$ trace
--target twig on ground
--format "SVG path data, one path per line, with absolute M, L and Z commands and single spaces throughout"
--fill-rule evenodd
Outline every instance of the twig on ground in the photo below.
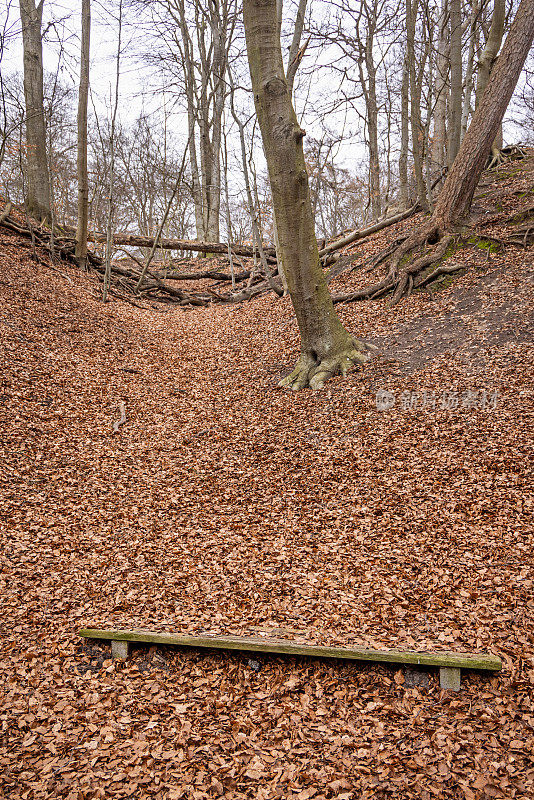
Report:
M 113 424 L 113 433 L 117 433 L 120 426 L 124 424 L 126 421 L 125 404 L 122 400 L 119 405 L 120 419 L 115 421 Z

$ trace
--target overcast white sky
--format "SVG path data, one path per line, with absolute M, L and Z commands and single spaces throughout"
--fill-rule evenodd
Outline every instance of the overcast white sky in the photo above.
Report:
M 132 11 L 127 9 L 123 12 L 125 22 L 122 45 L 119 116 L 122 124 L 132 124 L 141 112 L 148 113 L 162 107 L 166 95 L 158 86 L 156 77 L 139 55 L 146 43 L 142 20 L 136 20 Z M 57 71 L 61 47 L 57 39 L 63 40 L 60 71 L 66 82 L 77 85 L 79 63 L 80 5 L 79 0 L 45 0 L 43 19 L 43 30 L 54 20 L 54 27 L 49 29 L 46 35 L 43 53 L 45 70 L 53 74 Z M 105 4 L 99 0 L 92 0 L 90 81 L 93 101 L 99 115 L 104 114 L 114 90 L 117 40 L 117 25 L 113 18 L 118 5 L 117 0 Z M 14 22 L 13 37 L 9 40 L 2 67 L 5 72 L 22 71 L 22 52 L 18 0 L 10 0 L 10 18 Z M 321 135 L 322 128 L 317 124 L 315 110 L 319 107 L 321 94 L 330 90 L 325 81 L 319 86 L 315 80 L 311 91 L 297 100 L 297 108 L 306 108 L 304 122 L 309 135 Z M 361 134 L 346 145 L 345 162 L 353 162 L 356 150 L 361 158 L 364 154 Z M 178 111 L 170 122 L 177 134 L 186 139 L 186 121 L 183 111 Z M 329 118 L 329 126 L 348 129 L 342 113 Z M 317 52 L 307 55 L 306 66 L 310 67 L 322 56 Z M 358 125 L 355 117 L 353 127 L 356 132 Z M 291 4 L 286 0 L 287 7 L 291 13 Z M 9 0 L 0 0 L 0 7 Z M 172 105 L 167 94 L 167 106 Z
M 43 31 L 53 22 L 46 34 L 43 51 L 44 69 L 53 74 L 57 71 L 61 47 L 58 40 L 64 41 L 61 62 L 61 73 L 66 81 L 77 84 L 79 64 L 80 8 L 79 0 L 45 0 L 43 18 Z M 115 2 L 106 4 L 93 0 L 92 4 L 91 37 L 91 58 L 90 77 L 92 90 L 102 103 L 110 96 L 114 86 L 115 59 L 117 44 L 117 26 L 109 9 L 113 9 Z M 132 46 L 136 38 L 136 29 L 126 24 L 123 33 L 121 73 L 121 110 L 125 117 L 135 118 L 143 104 L 142 95 L 146 85 L 146 69 L 134 56 L 135 50 Z M 18 0 L 11 0 L 10 18 L 14 21 L 13 36 L 9 41 L 4 57 L 3 67 L 6 71 L 17 70 L 22 71 L 22 43 L 21 39 Z M 126 23 L 131 13 L 125 12 Z M 8 1 L 0 0 L 0 6 Z M 0 11 L 0 21 L 3 15 Z

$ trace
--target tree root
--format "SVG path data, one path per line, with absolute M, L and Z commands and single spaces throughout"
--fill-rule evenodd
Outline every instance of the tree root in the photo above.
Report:
M 348 372 L 356 366 L 365 364 L 371 358 L 371 352 L 378 349 L 373 345 L 349 336 L 343 346 L 329 351 L 321 358 L 311 352 L 302 352 L 293 371 L 286 377 L 279 382 L 278 386 L 296 391 L 309 387 L 314 390 L 321 389 L 327 380 L 336 375 L 346 376 Z
M 505 162 L 507 157 L 498 147 L 493 146 L 491 151 L 491 155 L 488 163 L 486 169 L 490 170 L 495 168 L 499 166 Z
M 486 170 L 490 170 L 495 168 L 512 159 L 516 160 L 526 158 L 526 152 L 522 149 L 520 145 L 513 145 L 502 148 L 498 148 L 495 144 L 492 147 L 488 162 L 486 166 Z
M 424 226 L 416 230 L 401 243 L 389 257 L 386 275 L 381 281 L 369 287 L 349 294 L 332 296 L 335 303 L 378 298 L 391 294 L 390 305 L 394 306 L 404 297 L 410 295 L 413 290 L 420 288 L 434 281 L 443 274 L 450 274 L 461 269 L 462 265 L 457 263 L 446 265 L 442 260 L 455 238 L 454 234 L 444 232 L 431 220 Z M 435 264 L 439 265 L 428 274 L 428 268 Z M 425 248 L 430 244 L 430 249 Z M 401 263 L 406 265 L 401 268 Z

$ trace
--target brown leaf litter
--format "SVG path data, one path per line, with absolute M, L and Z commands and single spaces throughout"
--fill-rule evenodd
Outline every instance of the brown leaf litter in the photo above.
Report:
M 320 391 L 291 394 L 276 388 L 277 379 L 291 367 L 299 345 L 289 301 L 268 296 L 244 306 L 145 311 L 117 301 L 105 306 L 93 297 L 94 280 L 65 265 L 64 276 L 32 261 L 15 236 L 0 234 L 2 358 L 2 674 L 0 784 L 5 798 L 162 798 L 311 798 L 501 800 L 534 797 L 534 630 L 531 472 L 532 354 L 526 326 L 534 295 L 533 247 L 494 253 L 481 265 L 474 250 L 463 254 L 470 270 L 431 300 L 422 292 L 390 311 L 385 302 L 340 306 L 345 324 L 381 347 L 382 357 Z M 275 628 L 312 642 L 420 649 L 488 651 L 502 656 L 504 671 L 495 677 L 466 673 L 459 695 L 441 691 L 436 672 L 429 672 L 428 686 L 385 666 L 261 656 L 257 672 L 245 654 L 137 648 L 127 664 L 112 663 L 109 647 L 77 638 L 82 625 L 157 628 L 183 632 L 254 633 Z M 379 389 L 395 401 L 383 411 L 375 405 Z M 124 407 L 126 420 L 113 432 Z

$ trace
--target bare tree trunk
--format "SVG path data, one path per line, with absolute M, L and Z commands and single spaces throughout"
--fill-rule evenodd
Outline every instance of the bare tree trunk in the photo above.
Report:
M 473 195 L 492 145 L 513 93 L 534 38 L 534 0 L 521 0 L 514 20 L 501 53 L 491 71 L 487 85 L 476 110 L 457 157 L 442 189 L 435 208 L 434 218 L 440 228 L 450 227 L 468 215 Z
M 293 97 L 294 83 L 295 77 L 306 46 L 300 49 L 300 42 L 304 25 L 307 0 L 299 0 L 294 30 L 288 57 L 286 76 L 290 97 Z M 272 215 L 273 221 L 274 240 L 277 258 L 279 272 L 281 276 L 284 289 L 284 296 L 288 295 L 288 288 L 284 270 L 283 261 L 279 246 L 278 234 L 276 220 L 276 215 L 273 207 Z M 279 36 L 281 33 L 283 0 L 277 0 L 277 17 L 279 29 Z
M 409 73 L 407 56 L 405 56 L 403 64 L 402 82 L 401 89 L 401 137 L 399 161 L 399 182 L 400 204 L 403 209 L 407 208 L 409 204 L 408 187 L 408 159 L 409 137 Z
M 223 136 L 224 148 L 223 154 L 224 156 L 223 160 L 224 178 L 225 194 L 226 216 L 227 237 L 228 249 L 228 255 L 230 267 L 232 292 L 236 287 L 232 245 L 233 235 L 232 230 L 228 181 L 228 155 L 226 129 Z
M 245 126 L 240 119 L 236 112 L 234 102 L 234 87 L 232 75 L 228 64 L 227 68 L 230 87 L 230 99 L 232 116 L 238 128 L 241 148 L 242 165 L 249 212 L 253 234 L 254 252 L 259 254 L 261 263 L 270 286 L 277 294 L 281 295 L 282 293 L 278 286 L 274 283 L 263 245 L 260 227 L 256 213 L 256 208 L 260 208 L 257 193 L 257 187 L 254 183 L 256 198 L 256 203 L 255 205 L 250 183 L 246 149 L 245 132 Z
M 123 0 L 119 0 L 118 35 L 116 58 L 115 93 L 111 124 L 110 139 L 110 161 L 109 184 L 108 206 L 106 235 L 105 268 L 103 286 L 103 302 L 107 302 L 108 293 L 111 277 L 111 254 L 113 239 L 112 233 L 114 209 L 114 181 L 115 159 L 115 136 L 116 118 L 118 109 L 119 95 L 120 69 L 120 64 L 122 33 L 122 4 Z
M 461 138 L 462 104 L 463 89 L 462 80 L 462 35 L 461 12 L 461 0 L 450 0 L 450 39 L 451 43 L 450 52 L 451 83 L 450 96 L 450 114 L 448 144 L 448 165 L 451 166 L 459 150 Z
M 358 66 L 361 90 L 365 101 L 369 157 L 369 195 L 372 219 L 377 220 L 381 214 L 382 206 L 380 192 L 380 166 L 378 142 L 378 107 L 376 87 L 376 69 L 373 50 L 374 46 L 378 12 L 376 4 L 369 7 L 365 3 L 361 5 L 362 13 L 356 18 L 355 37 L 358 48 Z M 360 20 L 365 11 L 366 30 L 363 36 L 360 31 Z
M 478 0 L 471 0 L 471 9 L 469 29 L 469 42 L 466 72 L 461 125 L 461 141 L 467 130 L 470 111 L 471 111 L 471 99 L 474 81 L 474 65 L 477 25 L 479 12 L 479 7 Z
M 300 42 L 304 25 L 307 0 L 299 0 L 294 31 L 288 57 L 287 73 L 286 74 L 289 93 L 292 97 L 294 85 L 294 81 L 300 61 L 299 54 Z
M 376 91 L 376 70 L 374 65 L 372 47 L 374 38 L 368 35 L 365 50 L 365 62 L 368 75 L 367 108 L 369 144 L 369 170 L 371 205 L 373 221 L 381 216 L 382 208 L 380 190 L 380 166 L 378 142 L 378 107 Z
M 435 91 L 436 101 L 434 113 L 434 121 L 433 138 L 431 152 L 432 180 L 438 175 L 446 164 L 445 152 L 446 148 L 446 122 L 447 106 L 449 59 L 448 26 L 448 0 L 442 0 L 442 6 L 439 21 L 438 51 L 436 61 L 436 84 Z
M 491 25 L 486 44 L 478 65 L 476 100 L 476 104 L 478 105 L 489 79 L 490 74 L 498 54 L 501 44 L 504 32 L 506 10 L 505 5 L 505 0 L 495 0 Z M 502 147 L 502 123 L 497 132 L 495 140 L 492 145 L 492 153 L 496 160 Z
M 406 0 L 407 53 L 409 69 L 410 101 L 410 112 L 413 156 L 415 176 L 417 185 L 418 199 L 423 209 L 428 209 L 428 204 L 426 194 L 426 187 L 423 175 L 423 130 L 420 107 L 421 101 L 421 81 L 417 81 L 416 72 L 415 39 L 416 20 L 418 5 L 418 0 Z
M 179 14 L 178 22 L 183 44 L 182 63 L 187 104 L 189 145 L 191 173 L 191 186 L 194 206 L 196 235 L 199 240 L 204 240 L 205 234 L 202 211 L 202 193 L 195 136 L 196 117 L 195 112 L 195 99 L 196 89 L 193 62 L 194 62 L 193 47 L 185 17 L 183 4 L 178 4 Z
M 339 372 L 345 374 L 354 362 L 364 363 L 369 357 L 364 344 L 354 339 L 342 325 L 335 311 L 319 261 L 302 141 L 305 134 L 299 126 L 288 89 L 283 65 L 277 16 L 276 0 L 244 0 L 245 36 L 256 110 L 262 135 L 277 223 L 279 243 L 287 281 L 301 336 L 301 355 L 294 372 L 280 383 L 295 389 L 307 387 L 320 388 L 330 376 Z
M 226 28 L 219 14 L 218 3 L 209 4 L 210 12 L 211 37 L 213 45 L 213 54 L 211 70 L 213 85 L 213 111 L 211 123 L 212 134 L 211 145 L 211 172 L 209 176 L 209 207 L 207 233 L 208 241 L 218 242 L 220 238 L 220 223 L 221 171 L 220 157 L 221 151 L 222 121 L 226 89 L 224 78 L 226 71 L 226 62 L 228 55 L 226 36 Z
M 26 114 L 27 174 L 27 193 L 26 204 L 28 212 L 31 216 L 40 221 L 51 222 L 50 192 L 50 181 L 46 148 L 46 131 L 44 111 L 43 72 L 43 64 L 41 30 L 43 6 L 44 0 L 35 5 L 35 0 L 19 0 L 22 27 L 23 45 L 24 87 Z
M 476 105 L 478 106 L 488 82 L 491 71 L 497 57 L 504 33 L 505 15 L 505 0 L 494 0 L 494 5 L 491 25 L 486 44 L 478 65 L 476 97 Z
M 82 0 L 81 58 L 77 124 L 78 143 L 77 158 L 78 196 L 76 242 L 75 256 L 81 266 L 85 265 L 87 254 L 88 213 L 88 203 L 89 191 L 87 157 L 87 115 L 89 80 L 90 37 L 90 25 L 91 17 L 90 0 Z

